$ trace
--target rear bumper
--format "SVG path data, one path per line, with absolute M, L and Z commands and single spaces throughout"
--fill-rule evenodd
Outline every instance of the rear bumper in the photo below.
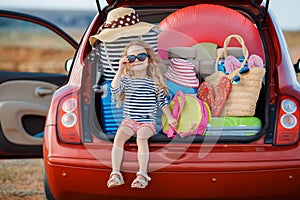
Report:
M 244 199 L 261 199 L 265 200 L 270 199 L 283 199 L 296 200 L 300 199 L 300 159 L 297 159 L 297 148 L 283 149 L 280 151 L 268 151 L 264 152 L 254 151 L 245 151 L 244 147 L 236 151 L 228 151 L 223 150 L 218 153 L 209 153 L 207 157 L 202 159 L 194 159 L 192 151 L 180 156 L 179 162 L 173 160 L 165 166 L 160 166 L 163 160 L 158 157 L 164 155 L 166 161 L 176 154 L 171 149 L 167 149 L 165 153 L 157 151 L 157 156 L 150 156 L 149 169 L 158 169 L 148 174 L 153 178 L 147 188 L 143 190 L 130 189 L 130 185 L 134 178 L 137 166 L 136 153 L 131 153 L 125 154 L 124 169 L 131 169 L 131 172 L 123 172 L 125 185 L 116 188 L 108 189 L 106 185 L 111 169 L 110 163 L 111 143 L 93 144 L 88 149 L 82 145 L 71 145 L 61 144 L 56 136 L 54 126 L 48 126 L 44 139 L 44 143 L 43 147 L 44 151 L 45 173 L 47 177 L 50 190 L 57 200 L 64 199 L 150 199 L 235 199 L 243 200 Z
M 143 199 L 147 198 L 152 199 L 265 199 L 300 199 L 300 195 L 299 191 L 300 185 L 300 167 L 282 169 L 260 170 L 222 171 L 182 171 L 183 167 L 180 171 L 170 171 L 162 169 L 148 174 L 153 178 L 145 190 L 135 190 L 130 188 L 130 184 L 135 177 L 135 173 L 123 173 L 125 181 L 125 185 L 115 188 L 109 190 L 106 186 L 107 180 L 111 171 L 110 167 L 97 165 L 97 160 L 68 159 L 69 163 L 64 159 L 56 158 L 45 160 L 46 173 L 52 193 L 58 199 L 130 199 Z M 88 163 L 90 167 L 83 167 Z M 60 160 L 62 164 L 58 164 Z M 80 163 L 84 164 L 80 167 Z

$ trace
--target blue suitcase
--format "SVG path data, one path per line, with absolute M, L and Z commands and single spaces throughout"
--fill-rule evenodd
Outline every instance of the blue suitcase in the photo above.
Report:
M 166 85 L 167 85 L 170 96 L 170 99 L 168 100 L 172 100 L 177 91 L 181 91 L 185 94 L 191 94 L 196 96 L 197 94 L 197 88 L 193 88 L 180 85 L 172 81 L 167 79 L 166 81 Z
M 107 134 L 115 134 L 122 120 L 123 113 L 123 109 L 121 108 L 116 108 L 116 103 L 117 102 L 113 101 L 110 91 L 110 89 L 111 81 L 105 81 L 101 86 L 101 88 L 103 92 L 101 96 L 102 115 L 102 119 L 103 131 Z

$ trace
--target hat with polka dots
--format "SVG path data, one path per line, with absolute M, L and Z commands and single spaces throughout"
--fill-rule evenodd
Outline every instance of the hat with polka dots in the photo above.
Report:
M 95 35 L 90 37 L 90 42 L 92 46 L 94 44 L 96 40 L 99 40 L 105 42 L 111 42 L 121 37 L 138 36 L 145 34 L 151 30 L 155 25 L 148 23 L 144 22 L 140 22 L 138 14 L 136 14 L 134 9 L 130 8 L 121 7 L 112 10 L 109 12 L 105 23 L 100 27 L 98 33 Z

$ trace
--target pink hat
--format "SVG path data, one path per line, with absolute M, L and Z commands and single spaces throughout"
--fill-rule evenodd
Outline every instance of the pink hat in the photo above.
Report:
M 166 73 L 167 80 L 168 79 L 180 85 L 188 87 L 197 88 L 199 85 L 199 81 L 196 76 L 196 74 L 194 71 L 194 67 L 195 67 L 190 61 L 180 58 L 172 58 L 169 65 L 168 70 Z

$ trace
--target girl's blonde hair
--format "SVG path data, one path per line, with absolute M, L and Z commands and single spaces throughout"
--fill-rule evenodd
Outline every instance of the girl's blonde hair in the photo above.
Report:
M 161 73 L 160 68 L 162 64 L 160 59 L 156 54 L 151 46 L 145 42 L 140 40 L 135 40 L 130 42 L 130 43 L 126 45 L 122 54 L 122 57 L 127 55 L 128 48 L 135 45 L 143 47 L 148 55 L 148 62 L 147 75 L 153 79 L 154 80 L 154 84 L 158 86 L 159 89 L 163 89 L 166 95 L 167 93 L 168 95 L 168 89 L 162 74 Z M 125 67 L 123 73 L 125 75 L 130 76 L 134 76 L 134 72 L 132 71 L 130 67 Z M 117 100 L 117 105 L 120 105 L 120 102 L 124 100 L 124 93 L 123 95 L 122 93 L 118 95 Z

